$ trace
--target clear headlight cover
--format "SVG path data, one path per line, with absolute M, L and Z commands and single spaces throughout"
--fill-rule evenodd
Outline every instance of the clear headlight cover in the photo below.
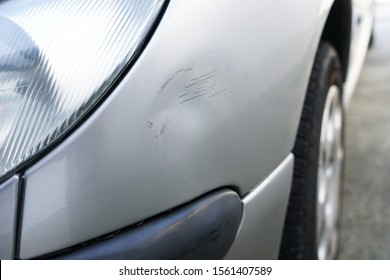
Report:
M 150 30 L 163 5 L 164 0 L 27 0 L 0 2 L 0 178 L 20 165 L 57 139 L 75 124 L 105 93 L 132 59 Z

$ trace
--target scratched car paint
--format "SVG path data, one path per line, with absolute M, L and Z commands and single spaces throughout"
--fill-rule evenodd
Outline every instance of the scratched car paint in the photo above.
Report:
M 46 0 L 24 4 L 0 3 L 0 17 L 11 18 L 28 34 L 42 55 L 36 65 L 46 64 L 54 74 L 38 77 L 43 81 L 49 80 L 60 89 L 66 84 L 54 81 L 63 74 L 80 91 L 99 81 L 95 95 L 87 91 L 84 107 L 77 103 L 81 95 L 74 94 L 74 102 L 56 107 L 48 102 L 50 92 L 55 86 L 37 90 L 37 110 L 59 110 L 76 106 L 66 119 L 61 113 L 50 113 L 58 119 L 58 136 L 43 135 L 47 142 L 31 145 L 31 151 L 13 165 L 5 160 L 20 151 L 16 148 L 8 152 L 0 134 L 0 152 L 6 155 L 1 159 L 8 168 L 0 175 L 1 234 L 0 234 L 1 259 L 62 258 L 223 258 L 229 259 L 334 258 L 337 248 L 337 208 L 343 157 L 342 115 L 351 98 L 367 49 L 373 24 L 373 1 L 311 0 L 297 1 L 245 0 L 243 5 L 224 0 L 178 1 L 149 0 L 141 14 L 132 3 L 120 15 L 134 9 L 141 18 L 132 19 L 137 23 L 149 22 L 130 50 L 122 52 L 124 61 L 113 65 L 106 78 L 99 80 L 99 70 L 109 65 L 110 55 L 100 58 L 91 44 L 91 59 L 80 62 L 71 59 L 73 54 L 89 55 L 79 42 L 83 36 L 57 42 L 62 35 L 77 33 L 70 21 L 77 9 L 61 0 L 51 1 L 69 14 L 56 37 L 50 38 L 59 49 L 51 49 L 40 32 L 51 32 L 47 25 L 56 28 L 57 21 L 43 10 Z M 101 35 L 93 28 L 99 24 L 117 24 L 130 35 L 142 27 L 127 26 L 104 8 L 102 2 L 79 1 L 88 8 L 76 18 L 85 24 L 78 27 L 95 35 L 102 48 L 115 49 L 115 44 L 108 43 L 115 28 L 102 30 Z M 0 50 L 0 98 L 5 97 L 8 78 L 17 79 L 1 62 L 10 61 L 8 49 Z M 23 9 L 39 9 L 46 20 L 23 26 Z M 11 49 L 18 45 L 10 39 L 16 27 L 8 22 L 8 28 L 0 28 L 0 42 Z M 58 68 L 59 54 L 69 57 L 68 69 Z M 327 179 L 321 180 L 326 163 L 336 170 Z M 309 133 L 303 129 L 306 119 L 313 119 Z M 298 170 L 301 162 L 311 167 L 306 173 Z M 65 88 L 63 103 L 74 92 Z M 327 216 L 323 205 L 330 205 L 332 215 Z M 119 6 L 126 2 L 118 0 L 106 5 Z M 291 209 L 300 209 L 298 220 Z M 302 176 L 312 183 L 299 183 Z M 297 204 L 295 195 L 306 199 Z M 314 148 L 301 150 L 308 142 Z M 164 249 L 164 244 L 170 244 L 171 252 Z M 310 104 L 312 95 L 320 97 Z M 34 129 L 26 129 L 25 135 Z

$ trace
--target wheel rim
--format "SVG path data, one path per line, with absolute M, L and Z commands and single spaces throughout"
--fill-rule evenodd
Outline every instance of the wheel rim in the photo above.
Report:
M 339 200 L 344 153 L 343 148 L 343 115 L 339 87 L 332 85 L 329 89 L 325 105 L 322 121 L 320 140 L 319 161 L 317 185 L 317 253 L 319 259 L 334 259 L 337 249 Z

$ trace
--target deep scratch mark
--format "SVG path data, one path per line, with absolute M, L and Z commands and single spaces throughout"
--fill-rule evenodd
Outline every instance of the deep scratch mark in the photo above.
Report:
M 168 80 L 167 79 L 161 87 L 159 91 L 161 93 L 169 84 L 173 79 L 173 75 L 172 78 L 171 76 Z
M 205 83 L 209 80 L 215 77 L 213 76 L 209 76 L 201 79 L 198 79 L 194 82 L 186 86 L 185 88 L 189 88 L 193 86 L 196 86 L 201 85 Z M 190 80 L 193 81 L 193 79 Z
M 198 95 L 187 99 L 179 103 L 180 104 L 182 104 L 186 102 L 200 97 L 206 94 L 207 93 L 199 95 Z
M 194 95 L 195 95 L 202 92 L 206 91 L 206 89 L 204 89 L 191 93 Z
M 194 68 L 192 66 L 188 66 L 190 67 L 180 69 L 175 72 L 175 74 L 177 74 L 181 72 L 185 72 L 186 73 L 192 71 Z
M 178 97 L 181 98 L 187 95 L 189 93 L 185 93 L 181 95 Z
M 212 77 L 211 73 L 212 74 L 216 72 L 212 71 L 207 73 L 206 73 L 196 78 L 191 79 L 191 81 L 196 81 L 208 76 L 211 76 Z

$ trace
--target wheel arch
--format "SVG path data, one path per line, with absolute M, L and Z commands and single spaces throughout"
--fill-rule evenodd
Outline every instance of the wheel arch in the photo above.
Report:
M 343 77 L 345 81 L 348 71 L 349 57 L 351 40 L 352 32 L 352 0 L 335 0 L 328 15 L 321 37 L 321 40 L 327 41 L 332 44 L 337 51 L 339 56 L 342 68 Z

